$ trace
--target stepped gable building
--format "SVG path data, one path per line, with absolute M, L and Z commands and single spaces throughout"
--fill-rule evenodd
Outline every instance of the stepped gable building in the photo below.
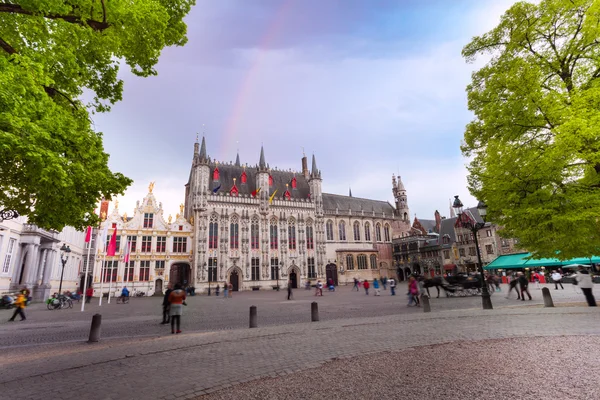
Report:
M 175 222 L 163 222 L 162 207 L 156 208 L 156 201 L 150 192 L 135 212 L 135 221 L 118 222 L 124 218 L 115 210 L 105 221 L 137 234 L 137 253 L 132 253 L 134 282 L 143 280 L 149 292 L 161 291 L 167 282 L 178 282 L 195 286 L 198 292 L 204 292 L 218 283 L 231 282 L 235 290 L 269 290 L 289 284 L 296 288 L 309 281 L 332 279 L 338 284 L 352 282 L 354 278 L 369 279 L 395 275 L 391 244 L 393 238 L 407 235 L 411 229 L 406 191 L 400 179 L 393 178 L 394 207 L 389 202 L 322 193 L 322 173 L 313 154 L 310 171 L 307 156 L 302 157 L 300 171 L 284 170 L 269 167 L 262 147 L 257 165 L 241 164 L 239 154 L 233 163 L 219 163 L 208 156 L 205 138 L 200 144 L 195 142 L 192 164 L 181 212 Z M 174 259 L 173 237 L 186 238 L 186 257 Z M 149 272 L 140 275 L 138 261 L 149 262 Z M 140 252 L 141 236 L 146 236 L 150 252 Z M 158 223 L 153 228 L 141 226 L 150 216 Z M 166 238 L 166 246 L 156 249 L 157 237 Z M 122 286 L 122 276 L 118 270 L 115 283 Z

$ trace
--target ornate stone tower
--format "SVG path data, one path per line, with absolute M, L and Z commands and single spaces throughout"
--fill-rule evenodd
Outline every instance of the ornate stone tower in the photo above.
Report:
M 312 160 L 312 168 L 309 179 L 310 196 L 315 205 L 315 222 L 316 244 L 317 271 L 319 278 L 325 275 L 324 267 L 326 250 L 325 233 L 324 214 L 322 192 L 322 182 L 321 173 L 318 169 L 315 157 L 313 153 Z
M 190 221 L 194 225 L 192 241 L 192 246 L 194 257 L 192 267 L 192 274 L 196 281 L 204 278 L 204 264 L 206 260 L 206 241 L 207 221 L 206 212 L 208 203 L 209 177 L 210 171 L 206 148 L 205 138 L 203 136 L 201 145 L 200 147 L 197 140 L 194 146 L 194 152 L 192 166 L 188 183 L 186 187 L 185 208 L 183 213 L 186 220 Z
M 403 221 L 408 222 L 410 214 L 408 205 L 407 198 L 406 190 L 404 186 L 399 175 L 397 182 L 395 177 L 393 174 L 392 181 L 393 189 L 392 189 L 396 204 L 396 212 L 398 217 Z

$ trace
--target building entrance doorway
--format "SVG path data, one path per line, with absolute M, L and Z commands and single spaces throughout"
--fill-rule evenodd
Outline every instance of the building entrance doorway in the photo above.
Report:
M 289 275 L 289 283 L 293 289 L 297 289 L 298 288 L 297 277 L 297 273 L 294 271 L 292 271 Z
M 233 270 L 230 275 L 230 282 L 232 286 L 232 291 L 239 291 L 239 275 L 237 270 Z
M 326 266 L 326 282 L 329 282 L 329 279 L 332 279 L 335 286 L 338 286 L 338 277 L 337 268 L 336 264 L 332 263 Z
M 170 281 L 173 285 L 178 284 L 182 285 L 184 287 L 191 284 L 190 279 L 190 266 L 185 263 L 177 263 L 172 265 L 170 269 L 170 273 L 169 277 Z

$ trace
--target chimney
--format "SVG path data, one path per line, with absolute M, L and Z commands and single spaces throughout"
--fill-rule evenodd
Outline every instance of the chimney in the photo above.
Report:
M 441 221 L 442 219 L 440 214 L 438 210 L 436 210 L 434 216 L 435 214 L 435 219 L 436 225 L 435 230 L 438 234 L 440 232 L 441 226 Z
M 302 158 L 302 173 L 306 180 L 307 179 L 309 178 L 309 174 L 307 158 L 308 157 L 304 156 Z

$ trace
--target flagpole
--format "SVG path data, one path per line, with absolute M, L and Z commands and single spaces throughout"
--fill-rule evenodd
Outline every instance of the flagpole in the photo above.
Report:
M 111 294 L 112 281 L 113 271 L 113 264 L 111 264 L 109 283 L 108 296 L 108 298 L 107 303 L 110 304 Z M 117 263 L 117 268 L 118 266 L 118 261 Z M 112 259 L 113 263 L 114 263 L 114 258 L 113 261 Z
M 88 273 L 90 266 L 90 262 L 91 242 L 91 231 L 90 233 L 90 238 L 87 257 L 87 263 L 86 267 L 84 274 L 84 280 L 83 299 L 81 308 L 81 312 L 83 312 L 85 308 L 86 295 L 87 287 L 87 279 Z
M 106 250 L 106 247 L 105 246 L 104 256 L 103 254 L 103 259 L 101 267 L 101 278 L 100 295 L 99 306 L 103 305 L 102 304 L 103 292 L 103 287 L 105 271 Z

